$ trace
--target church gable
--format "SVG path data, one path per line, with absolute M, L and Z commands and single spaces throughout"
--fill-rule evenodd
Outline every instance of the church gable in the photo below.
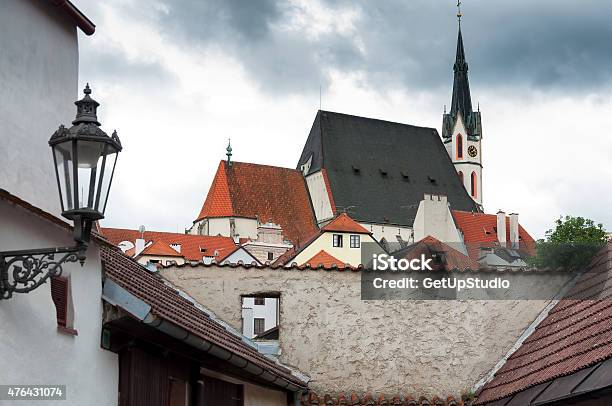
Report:
M 453 208 L 470 211 L 478 209 L 466 192 L 458 177 L 441 139 L 435 129 L 415 126 L 319 110 L 298 163 L 298 170 L 306 169 L 303 165 L 307 164 L 308 168 L 305 175 L 326 169 L 331 195 L 338 210 L 350 209 L 351 217 L 360 222 L 412 226 L 418 205 L 424 194 L 446 194 Z

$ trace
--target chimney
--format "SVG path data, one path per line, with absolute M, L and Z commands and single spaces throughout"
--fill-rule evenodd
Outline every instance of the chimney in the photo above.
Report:
M 145 241 L 143 238 L 139 238 L 135 240 L 135 249 L 134 256 L 136 256 L 138 255 L 144 250 L 145 246 Z
M 509 216 L 509 228 L 510 239 L 511 245 L 513 249 L 519 249 L 519 228 L 518 213 L 511 213 Z
M 500 209 L 497 213 L 497 237 L 500 244 L 504 247 L 506 246 L 506 217 L 505 212 L 501 211 Z

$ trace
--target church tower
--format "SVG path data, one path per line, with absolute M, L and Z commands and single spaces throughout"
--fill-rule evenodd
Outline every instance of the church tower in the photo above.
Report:
M 476 203 L 482 207 L 483 201 L 482 174 L 482 152 L 481 148 L 482 130 L 480 111 L 473 111 L 468 78 L 468 65 L 466 61 L 461 29 L 461 13 L 460 8 L 457 15 L 459 21 L 458 38 L 457 42 L 456 59 L 454 66 L 454 80 L 451 107 L 449 112 L 444 111 L 442 130 L 443 142 L 461 180 L 468 193 Z

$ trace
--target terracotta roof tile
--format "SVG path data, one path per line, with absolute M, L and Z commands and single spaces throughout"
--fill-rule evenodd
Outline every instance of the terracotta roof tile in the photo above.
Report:
M 160 240 L 156 240 L 145 248 L 138 256 L 145 255 L 156 255 L 160 256 L 183 257 L 181 254 L 171 247 L 166 243 Z
M 181 245 L 180 255 L 191 261 L 201 261 L 204 256 L 213 257 L 215 252 L 219 253 L 215 260 L 218 262 L 235 250 L 236 246 L 232 238 L 220 236 L 206 236 L 176 233 L 167 232 L 145 231 L 144 236 L 145 240 L 154 242 L 161 241 L 168 245 L 177 244 Z M 137 230 L 113 228 L 102 228 L 101 232 L 112 244 L 117 245 L 123 241 L 129 241 L 134 243 L 136 239 L 141 238 L 141 233 Z
M 355 233 L 370 234 L 370 232 L 365 228 L 358 223 L 345 213 L 342 213 L 333 220 L 325 226 L 320 229 L 323 231 L 348 232 Z
M 538 325 L 535 330 L 509 358 L 505 364 L 497 371 L 493 379 L 485 385 L 479 394 L 476 404 L 480 405 L 504 398 L 540 384 L 563 376 L 570 375 L 606 359 L 612 358 L 612 275 L 612 242 L 597 255 L 597 256 L 569 293 L 567 298 L 558 302 Z M 594 281 L 599 280 L 598 289 L 583 289 Z M 594 294 L 592 298 L 583 295 Z
M 229 166 L 226 161 L 221 161 L 207 197 L 196 221 L 208 217 L 227 217 L 231 216 L 251 218 L 257 218 L 261 223 L 271 221 L 281 226 L 284 235 L 296 246 L 318 229 L 310 203 L 310 200 L 305 181 L 300 171 L 293 169 L 248 163 L 233 162 Z
M 404 258 L 408 259 L 417 258 L 424 253 L 428 258 L 435 254 L 444 254 L 444 262 L 441 266 L 441 269 L 448 270 L 471 270 L 475 271 L 480 269 L 480 264 L 468 256 L 431 236 L 427 236 L 421 240 L 405 249 L 401 250 L 393 254 L 397 258 Z M 397 254 L 406 252 L 400 256 Z
M 492 247 L 499 243 L 496 230 L 497 224 L 497 217 L 495 214 L 475 213 L 463 211 L 452 210 L 452 214 L 456 224 L 462 233 L 470 256 L 477 260 L 479 255 L 480 247 Z M 519 224 L 519 249 L 532 254 L 535 247 L 535 241 L 523 227 Z M 510 233 L 509 218 L 506 216 L 506 241 L 510 241 Z
M 380 406 L 422 406 L 426 405 L 435 406 L 461 406 L 465 405 L 464 401 L 460 399 L 456 399 L 452 396 L 448 396 L 445 400 L 437 396 L 430 398 L 424 396 L 420 396 L 417 401 L 412 395 L 403 395 L 397 394 L 393 396 L 387 397 L 382 393 L 377 396 L 367 392 L 362 395 L 353 392 L 349 395 L 342 393 L 336 395 L 326 394 L 321 395 L 313 392 L 309 392 L 302 395 L 301 403 L 306 406 L 323 405 L 354 405 L 359 406 L 363 405 Z
M 206 199 L 197 220 L 207 217 L 226 217 L 235 215 L 230 194 L 228 180 L 226 174 L 224 161 L 220 161 L 216 174 L 211 185 Z
M 192 302 L 183 297 L 174 289 L 168 286 L 159 278 L 146 271 L 140 264 L 124 255 L 117 247 L 102 246 L 100 250 L 106 277 L 110 279 L 149 305 L 153 314 L 177 325 L 195 335 L 244 358 L 268 372 L 281 377 L 300 387 L 305 387 L 306 383 L 292 374 L 290 370 L 276 363 L 242 341 L 240 337 L 230 332 L 204 312 L 196 307 Z
M 325 251 L 326 250 L 321 250 L 311 258 L 304 262 L 309 264 L 314 267 L 322 266 L 326 268 L 331 267 L 335 265 L 340 268 L 346 267 L 346 264 L 341 261 Z

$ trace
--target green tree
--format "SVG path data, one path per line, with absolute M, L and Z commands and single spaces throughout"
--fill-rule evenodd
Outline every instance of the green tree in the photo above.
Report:
M 586 266 L 597 252 L 604 246 L 607 240 L 607 236 L 602 224 L 596 224 L 592 220 L 581 217 L 565 216 L 556 220 L 554 229 L 551 229 L 546 232 L 546 239 L 537 241 L 537 255 L 531 260 L 531 264 L 537 267 L 545 267 L 562 268 L 571 270 Z

